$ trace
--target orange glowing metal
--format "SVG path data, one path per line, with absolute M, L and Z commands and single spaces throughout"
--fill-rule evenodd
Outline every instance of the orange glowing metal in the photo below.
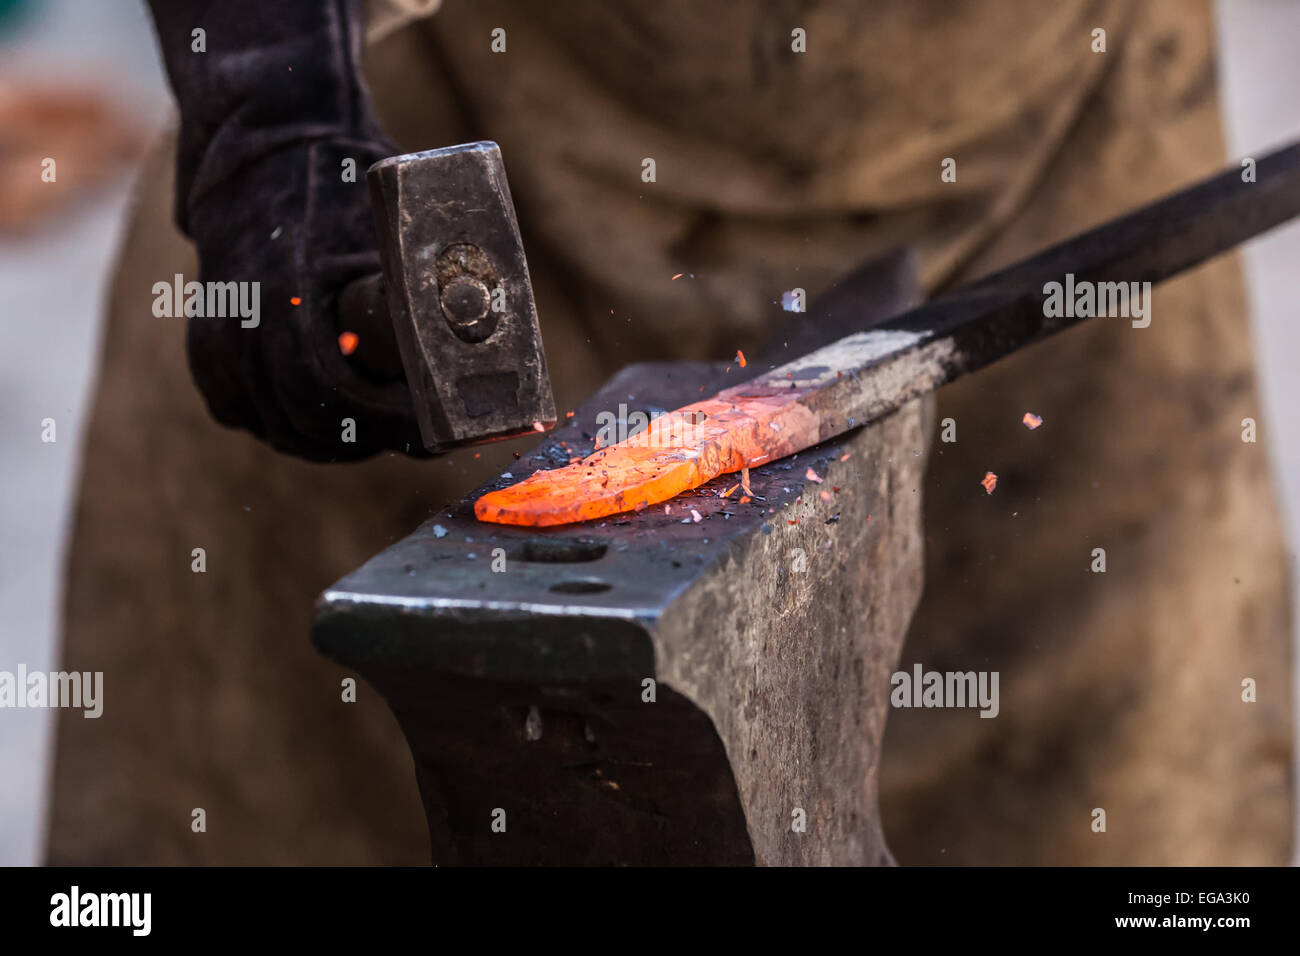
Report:
M 482 521 L 527 526 L 550 526 L 599 518 L 656 504 L 721 475 L 742 470 L 757 462 L 782 458 L 818 443 L 822 416 L 800 402 L 810 389 L 761 387 L 748 384 L 726 390 L 713 397 L 655 418 L 645 430 L 558 469 L 537 472 L 522 482 L 481 496 L 475 504 L 475 514 Z

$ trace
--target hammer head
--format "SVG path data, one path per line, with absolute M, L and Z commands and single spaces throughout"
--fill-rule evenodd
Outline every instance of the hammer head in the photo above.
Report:
M 550 428 L 556 415 L 527 265 L 499 147 L 494 142 L 479 142 L 387 158 L 370 167 L 368 177 L 379 240 L 389 313 L 426 448 L 437 452 L 534 431 L 536 422 Z

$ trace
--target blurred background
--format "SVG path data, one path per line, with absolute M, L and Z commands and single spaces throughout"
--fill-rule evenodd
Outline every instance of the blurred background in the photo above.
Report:
M 139 154 L 169 117 L 169 99 L 145 10 L 139 0 L 0 0 L 0 350 L 0 658 L 0 670 L 57 668 L 63 563 L 90 390 L 96 370 L 104 296 Z M 1288 0 L 1220 0 L 1218 5 L 1220 86 L 1229 156 L 1260 155 L 1268 147 L 1300 136 L 1300 110 L 1293 92 L 1300 87 L 1300 66 L 1292 46 L 1300 31 L 1300 6 Z M 1244 258 L 1253 311 L 1256 352 L 1266 405 L 1261 439 L 1271 457 L 1292 558 L 1292 594 L 1300 593 L 1293 545 L 1300 537 L 1300 415 L 1282 413 L 1300 405 L 1300 379 L 1293 367 L 1300 350 L 1300 291 L 1294 277 L 1300 254 L 1300 227 L 1293 226 L 1247 246 Z M 40 862 L 53 720 L 51 710 L 0 711 L 0 865 L 28 865 Z M 40 182 L 41 160 L 58 156 L 56 186 Z M 42 420 L 56 420 L 56 442 L 41 442 Z
M 144 6 L 135 0 L 0 0 L 0 237 L 0 409 L 0 603 L 0 670 L 57 668 L 62 561 L 74 502 L 80 446 L 99 344 L 104 294 L 135 172 L 132 159 L 167 118 L 170 100 Z M 27 865 L 39 862 L 54 715 L 50 710 L 8 709 L 0 720 L 0 865 Z M 40 161 L 58 155 L 55 185 L 39 182 Z M 55 418 L 56 442 L 40 441 L 40 421 Z

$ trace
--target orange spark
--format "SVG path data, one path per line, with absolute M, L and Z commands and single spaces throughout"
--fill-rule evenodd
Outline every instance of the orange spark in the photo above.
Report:
M 997 483 L 997 475 L 990 471 L 985 474 L 981 482 L 987 494 L 991 495 L 996 487 Z
M 346 356 L 354 353 L 359 343 L 359 338 L 356 333 L 349 331 L 344 331 L 338 337 L 338 343 L 341 353 Z

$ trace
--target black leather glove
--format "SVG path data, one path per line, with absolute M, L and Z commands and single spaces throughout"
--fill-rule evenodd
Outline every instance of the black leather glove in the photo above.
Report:
M 282 451 L 320 461 L 359 459 L 389 448 L 419 456 L 424 453 L 405 380 L 372 383 L 341 353 L 337 298 L 349 280 L 381 270 L 365 174 L 370 163 L 399 151 L 383 135 L 360 76 L 361 0 L 149 0 L 168 74 L 181 114 L 175 207 L 178 225 L 197 244 L 202 282 L 258 282 L 259 320 L 194 315 L 187 319 L 187 349 L 191 372 L 214 418 L 229 426 L 244 428 Z M 202 29 L 205 52 L 197 52 L 195 31 Z M 344 160 L 352 160 L 354 175 L 347 182 Z

